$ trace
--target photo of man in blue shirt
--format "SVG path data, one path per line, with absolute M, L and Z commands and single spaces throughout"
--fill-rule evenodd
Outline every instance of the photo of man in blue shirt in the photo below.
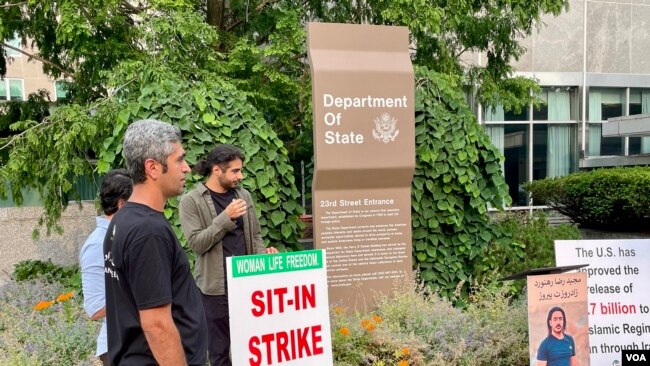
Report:
M 537 354 L 537 366 L 577 366 L 577 362 L 574 339 L 570 335 L 566 334 L 566 328 L 567 320 L 564 310 L 560 307 L 554 307 L 549 310 L 547 318 L 548 335 L 540 344 Z

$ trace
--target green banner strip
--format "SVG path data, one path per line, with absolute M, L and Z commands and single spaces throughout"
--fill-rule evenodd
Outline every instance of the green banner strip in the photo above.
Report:
M 322 250 L 307 250 L 309 251 L 292 252 L 273 254 L 267 254 L 232 257 L 232 273 L 234 278 L 241 277 L 287 272 L 319 269 L 324 267 Z

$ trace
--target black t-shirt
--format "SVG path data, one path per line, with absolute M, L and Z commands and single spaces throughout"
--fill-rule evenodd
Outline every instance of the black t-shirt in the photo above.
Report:
M 156 365 L 153 355 L 142 330 L 138 311 L 171 304 L 172 317 L 178 329 L 187 360 L 189 365 L 204 365 L 206 361 L 207 343 L 207 330 L 200 292 L 191 274 L 188 260 L 170 225 L 162 213 L 141 204 L 127 202 L 125 206 L 116 213 L 109 225 L 104 245 L 107 322 L 109 356 L 114 365 Z
M 222 240 L 223 254 L 224 259 L 231 256 L 247 255 L 246 250 L 243 226 L 243 217 L 240 217 L 234 220 L 237 227 L 225 234 Z M 225 209 L 236 197 L 235 191 L 231 189 L 224 193 L 220 193 L 209 190 L 214 204 L 217 215 L 224 211 Z
M 224 278 L 227 278 L 226 269 L 226 258 L 233 256 L 237 256 L 246 255 L 246 249 L 244 232 L 243 227 L 243 216 L 233 220 L 236 224 L 236 228 L 226 233 L 222 240 L 223 260 Z M 227 206 L 235 199 L 237 198 L 234 190 L 230 189 L 223 193 L 218 193 L 209 189 L 215 208 L 217 216 L 224 211 Z M 228 293 L 227 281 L 225 281 L 225 292 Z

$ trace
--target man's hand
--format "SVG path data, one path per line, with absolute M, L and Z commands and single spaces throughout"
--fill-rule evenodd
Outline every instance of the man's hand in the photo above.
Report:
M 246 202 L 242 199 L 234 199 L 224 210 L 227 214 L 231 220 L 237 219 L 238 218 L 242 216 L 246 213 L 247 207 Z
M 276 254 L 280 252 L 274 247 L 267 247 L 264 252 L 266 254 Z

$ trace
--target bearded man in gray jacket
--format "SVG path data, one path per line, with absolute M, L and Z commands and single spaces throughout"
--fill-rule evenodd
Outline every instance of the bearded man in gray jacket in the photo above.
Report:
M 206 180 L 184 196 L 179 207 L 181 226 L 190 248 L 196 253 L 195 275 L 197 284 L 202 293 L 202 299 L 208 325 L 208 353 L 211 366 L 232 366 L 229 355 L 230 343 L 229 317 L 226 276 L 226 258 L 232 256 L 268 253 L 278 253 L 277 249 L 272 247 L 267 248 L 261 238 L 259 222 L 255 214 L 254 206 L 250 192 L 238 186 L 243 178 L 242 172 L 244 156 L 240 150 L 234 146 L 223 144 L 215 147 L 204 160 L 199 161 L 194 168 L 195 172 L 204 176 Z

